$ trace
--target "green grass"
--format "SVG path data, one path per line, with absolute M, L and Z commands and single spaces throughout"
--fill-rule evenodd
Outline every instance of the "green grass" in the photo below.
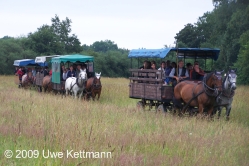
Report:
M 0 150 L 0 165 L 116 165 L 197 165 L 236 165 L 245 166 L 249 165 L 249 118 L 247 105 L 249 102 L 249 87 L 245 86 L 240 86 L 236 91 L 233 104 L 230 121 L 226 122 L 224 117 L 219 120 L 215 119 L 211 122 L 206 120 L 198 120 L 195 118 L 178 118 L 169 114 L 167 115 L 153 111 L 138 111 L 136 108 L 136 100 L 128 98 L 128 88 L 129 80 L 121 78 L 102 78 L 102 93 L 99 101 L 93 102 L 88 102 L 58 95 L 39 93 L 34 90 L 30 90 L 18 89 L 14 82 L 14 76 L 0 76 L 0 141 L 1 145 Z M 81 151 L 80 150 L 99 152 L 107 151 L 112 153 L 112 159 L 77 158 L 42 158 L 42 150 L 49 150 L 53 152 L 63 152 L 65 155 L 67 150 Z M 38 158 L 27 159 L 5 158 L 3 152 L 8 149 L 14 152 L 17 150 L 38 150 L 40 154 Z

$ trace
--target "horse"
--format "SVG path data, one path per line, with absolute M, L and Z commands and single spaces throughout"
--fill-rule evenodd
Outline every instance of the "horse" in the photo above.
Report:
M 198 107 L 198 111 L 199 115 L 203 115 L 203 112 L 204 108 L 207 108 L 209 117 L 211 117 L 216 97 L 221 93 L 222 89 L 222 72 L 219 72 L 215 71 L 204 75 L 203 81 L 196 83 L 192 81 L 183 81 L 177 84 L 174 89 L 174 96 L 173 101 L 175 110 L 179 109 L 179 114 L 184 113 L 188 106 L 194 107 Z M 181 102 L 185 102 L 184 108 Z
M 44 88 L 44 92 L 46 92 L 48 89 L 48 92 L 52 91 L 53 86 L 52 88 L 53 85 L 51 81 L 51 77 L 53 76 L 48 75 L 44 77 L 42 83 L 42 87 Z
M 26 90 L 28 86 L 29 87 L 31 88 L 31 85 L 33 85 L 33 77 L 32 72 L 28 71 L 30 72 L 28 72 L 24 75 L 22 77 L 22 88 L 23 86 Z
M 92 77 L 87 80 L 86 87 L 86 97 L 89 98 L 88 94 L 89 95 L 91 95 L 92 99 L 95 100 L 96 95 L 98 95 L 97 100 L 99 100 L 102 88 L 101 81 L 100 82 L 101 71 L 100 73 L 96 73 L 95 71 L 95 77 Z
M 82 70 L 81 68 L 78 78 L 74 77 L 70 77 L 66 79 L 65 84 L 66 97 L 68 95 L 68 91 L 70 91 L 74 93 L 76 99 L 77 96 L 78 91 L 80 93 L 79 95 L 80 99 L 83 93 L 84 88 L 85 90 L 85 84 L 87 80 L 87 75 L 86 70 Z
M 235 70 L 229 69 L 229 71 L 227 72 L 225 77 L 223 81 L 223 89 L 221 94 L 217 97 L 216 101 L 215 112 L 218 110 L 218 119 L 220 118 L 222 107 L 225 107 L 226 109 L 226 120 L 229 120 L 230 110 L 231 112 L 231 107 L 236 88 L 236 79 L 237 77 L 236 72 L 236 68 Z

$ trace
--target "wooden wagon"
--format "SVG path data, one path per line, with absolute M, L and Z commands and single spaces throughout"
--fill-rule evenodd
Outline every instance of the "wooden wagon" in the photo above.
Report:
M 138 69 L 139 63 L 136 69 L 130 69 L 131 74 L 129 86 L 129 97 L 136 99 L 141 99 L 137 104 L 138 107 L 144 109 L 146 105 L 151 108 L 155 105 L 156 110 L 167 111 L 172 109 L 172 104 L 174 94 L 174 90 L 172 84 L 164 84 L 166 78 L 164 75 L 163 71 L 159 70 L 145 69 Z M 198 48 L 167 48 L 163 49 L 139 49 L 131 50 L 128 56 L 131 60 L 132 65 L 132 58 L 140 59 L 148 59 L 159 58 L 162 60 L 172 51 L 176 53 L 176 61 L 178 61 L 178 58 L 182 58 L 183 60 L 191 58 L 195 60 L 200 59 L 205 60 L 205 69 L 206 67 L 206 60 L 208 59 L 217 60 L 219 55 L 220 49 Z

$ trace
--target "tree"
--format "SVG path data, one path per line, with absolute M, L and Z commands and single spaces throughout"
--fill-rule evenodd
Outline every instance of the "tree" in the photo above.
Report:
M 51 18 L 52 24 L 51 26 L 48 25 L 44 25 L 39 28 L 38 29 L 35 33 L 31 33 L 28 35 L 30 48 L 32 49 L 40 55 L 62 54 L 78 53 L 82 51 L 81 43 L 75 34 L 70 35 L 71 31 L 71 24 L 70 26 L 71 20 L 67 18 L 61 22 L 59 18 L 56 14 L 55 18 Z
M 93 43 L 90 47 L 92 49 L 97 52 L 107 52 L 109 50 L 118 50 L 118 48 L 117 43 L 116 45 L 113 41 L 109 40 L 101 41 L 103 40 L 99 41 L 97 41 Z
M 75 34 L 72 34 L 72 36 L 70 36 L 71 30 L 71 25 L 72 21 L 68 18 L 66 16 L 66 19 L 61 21 L 57 15 L 54 16 L 56 17 L 51 19 L 52 23 L 52 27 L 53 31 L 57 37 L 56 39 L 55 37 L 55 42 L 62 46 L 64 50 L 64 52 L 69 53 L 78 52 L 82 51 L 82 49 L 81 44 L 79 40 Z
M 0 39 L 0 66 L 1 66 L 0 70 L 0 74 L 13 74 L 14 69 L 13 64 L 14 60 L 21 59 L 31 59 L 35 57 L 36 55 L 33 51 L 27 48 L 24 43 L 25 43 L 27 39 L 25 38 L 4 38 Z
M 194 48 L 198 48 L 200 46 L 200 42 L 201 38 L 198 33 L 196 26 L 193 25 L 189 23 L 190 24 L 185 25 L 185 26 L 180 32 L 176 34 L 175 39 L 178 41 L 176 42 L 181 42 L 188 46 L 189 47 Z
M 240 49 L 237 62 L 236 62 L 234 66 L 237 68 L 238 72 L 238 83 L 243 84 L 249 84 L 249 79 L 248 75 L 249 67 L 249 39 L 248 41 L 249 35 L 249 30 L 247 31 L 241 35 L 240 40 Z

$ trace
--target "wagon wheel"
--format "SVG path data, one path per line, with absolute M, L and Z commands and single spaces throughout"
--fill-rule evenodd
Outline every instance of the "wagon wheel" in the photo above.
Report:
M 140 110 L 144 110 L 145 106 L 144 102 L 140 101 L 138 101 L 137 104 L 137 109 Z
M 162 112 L 165 113 L 167 112 L 167 110 L 163 104 L 161 104 L 157 107 L 156 111 Z

